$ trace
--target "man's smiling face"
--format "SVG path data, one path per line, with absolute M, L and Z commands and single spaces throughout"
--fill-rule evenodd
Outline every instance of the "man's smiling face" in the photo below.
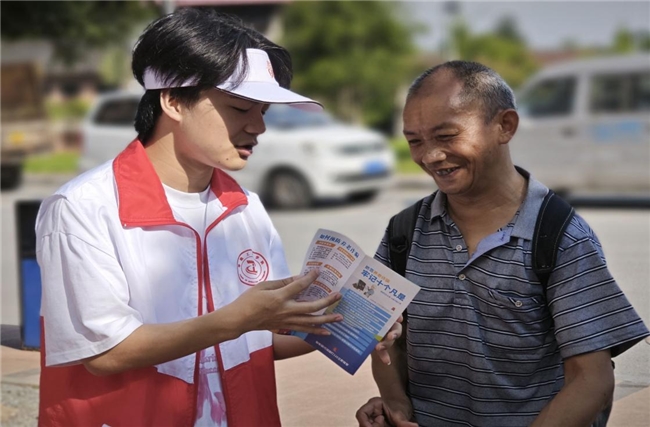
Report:
M 409 144 L 412 158 L 424 171 L 433 177 L 440 190 L 446 194 L 470 196 L 478 194 L 494 176 L 494 166 L 499 163 L 498 158 L 500 152 L 498 125 L 494 119 L 486 123 L 484 110 L 481 102 L 464 100 L 462 96 L 463 85 L 449 72 L 441 71 L 428 79 L 420 90 L 408 98 L 403 114 L 404 126 L 404 134 Z

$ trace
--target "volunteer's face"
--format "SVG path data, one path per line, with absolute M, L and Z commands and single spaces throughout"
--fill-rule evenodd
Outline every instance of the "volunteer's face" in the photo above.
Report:
M 457 195 L 470 196 L 480 194 L 495 178 L 495 166 L 498 162 L 499 148 L 497 133 L 493 123 L 485 124 L 483 112 L 479 105 L 463 104 L 459 98 L 462 88 L 461 84 L 452 77 L 433 76 L 433 82 L 426 82 L 420 93 L 407 100 L 403 114 L 404 126 L 404 134 L 409 144 L 412 158 L 426 173 L 433 177 L 439 189 L 447 195 Z
M 204 92 L 200 100 L 190 108 L 184 108 L 180 125 L 182 131 L 180 135 L 181 143 L 177 145 L 178 154 L 183 157 L 186 163 L 203 165 L 228 171 L 235 171 L 243 168 L 258 142 L 256 138 L 266 130 L 263 118 L 264 114 L 268 108 L 268 104 L 257 103 L 233 96 L 216 89 L 211 89 Z

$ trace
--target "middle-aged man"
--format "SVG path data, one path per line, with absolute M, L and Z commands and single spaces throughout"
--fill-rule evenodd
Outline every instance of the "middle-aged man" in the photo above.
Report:
M 519 126 L 513 92 L 496 72 L 480 64 L 454 60 L 427 70 L 411 85 L 404 110 L 404 131 L 414 161 L 436 181 L 439 191 L 423 199 L 416 223 L 405 276 L 423 288 L 407 309 L 406 346 L 395 346 L 390 349 L 393 365 L 383 365 L 374 357 L 372 369 L 382 397 L 372 399 L 356 413 L 360 426 L 406 425 L 437 426 L 588 426 L 607 417 L 615 384 L 611 360 L 650 334 L 608 271 L 600 242 L 582 217 L 575 215 L 561 236 L 556 266 L 548 278 L 546 292 L 532 269 L 532 239 L 538 213 L 548 189 L 511 161 L 508 144 Z M 383 238 L 375 257 L 388 266 L 391 262 L 387 236 Z

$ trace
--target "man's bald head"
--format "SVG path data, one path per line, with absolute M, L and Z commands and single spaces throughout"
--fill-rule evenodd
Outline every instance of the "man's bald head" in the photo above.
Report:
M 478 102 L 483 110 L 486 122 L 490 122 L 498 112 L 508 109 L 516 109 L 514 93 L 504 80 L 493 70 L 479 63 L 468 61 L 450 61 L 431 68 L 422 73 L 412 84 L 408 91 L 407 101 L 416 96 L 427 96 L 435 94 L 436 83 L 446 82 L 453 84 L 454 80 L 463 86 L 460 94 L 461 105 L 467 106 Z

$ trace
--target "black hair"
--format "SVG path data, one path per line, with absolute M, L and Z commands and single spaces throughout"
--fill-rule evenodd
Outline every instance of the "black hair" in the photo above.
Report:
M 487 124 L 500 112 L 507 109 L 516 109 L 515 97 L 513 91 L 498 73 L 486 66 L 476 62 L 456 60 L 443 63 L 429 69 L 416 78 L 409 89 L 407 99 L 418 94 L 426 82 L 435 76 L 439 71 L 448 70 L 464 86 L 460 95 L 463 104 L 479 101 L 484 111 L 484 117 Z
M 255 30 L 244 25 L 240 19 L 208 9 L 183 8 L 160 18 L 149 25 L 142 34 L 133 50 L 132 59 L 132 73 L 142 86 L 146 68 L 154 70 L 158 78 L 169 84 L 179 84 L 189 79 L 196 79 L 196 86 L 171 89 L 171 95 L 187 106 L 191 106 L 199 100 L 201 92 L 221 84 L 236 72 L 238 62 L 243 55 L 244 61 L 244 68 L 241 75 L 236 77 L 243 78 L 247 66 L 245 50 L 249 48 L 262 49 L 268 54 L 275 77 L 281 87 L 289 88 L 292 77 L 292 62 L 288 51 L 272 42 Z M 160 104 L 160 90 L 147 90 L 140 101 L 134 124 L 140 140 L 143 144 L 151 137 L 156 123 L 162 112 Z

